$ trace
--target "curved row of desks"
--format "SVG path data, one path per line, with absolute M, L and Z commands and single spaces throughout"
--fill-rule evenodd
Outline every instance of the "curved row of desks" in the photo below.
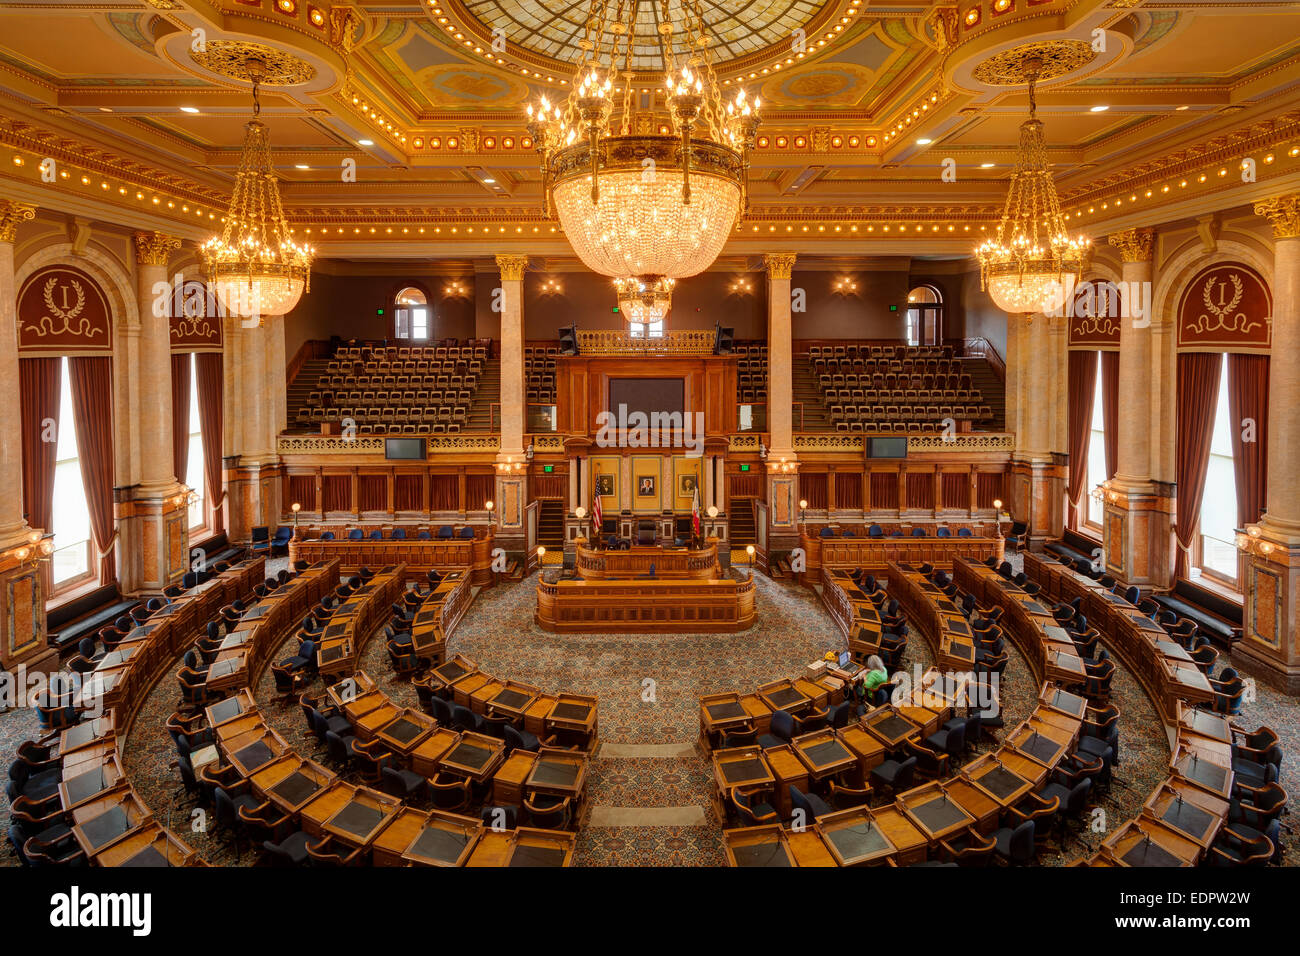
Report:
M 1049 683 L 1044 685 L 1036 709 L 1008 733 L 997 750 L 973 758 L 952 776 L 924 783 L 897 794 L 891 802 L 879 807 L 861 806 L 821 815 L 811 824 L 793 828 L 782 824 L 727 829 L 722 833 L 730 866 L 804 866 L 913 865 L 940 854 L 941 844 L 970 830 L 986 836 L 996 830 L 1001 813 L 1046 784 L 1053 770 L 1075 745 L 1088 702 Z M 904 701 L 876 709 L 843 728 L 814 731 L 777 748 L 745 747 L 713 752 L 713 768 L 718 801 L 730 787 L 772 786 L 774 807 L 784 820 L 792 816 L 788 786 L 807 792 L 820 777 L 837 774 L 851 786 L 862 786 L 873 767 L 908 741 L 919 741 L 953 714 L 951 702 L 961 696 L 950 678 L 932 669 Z
M 246 560 L 179 596 L 132 630 L 116 648 L 102 657 L 76 693 L 73 704 L 84 712 L 81 722 L 60 732 L 57 745 L 62 774 L 58 797 L 75 839 L 92 866 L 183 866 L 203 864 L 197 853 L 157 820 L 127 779 L 123 766 L 122 747 L 151 688 L 198 637 L 207 621 L 217 616 L 221 607 L 237 599 L 246 598 L 263 579 L 265 559 Z
M 897 599 L 909 623 L 917 627 L 930 645 L 937 665 L 942 669 L 957 672 L 970 670 L 974 665 L 976 655 L 974 634 L 960 607 L 922 573 L 908 564 L 889 563 L 886 570 L 889 596 Z
M 1107 644 L 1136 678 L 1159 712 L 1171 745 L 1170 772 L 1147 799 L 1139 816 L 1124 823 L 1104 841 L 1100 850 L 1084 864 L 1094 866 L 1194 866 L 1200 862 L 1226 822 L 1233 790 L 1232 727 L 1230 719 L 1194 706 L 1214 699 L 1211 686 L 1183 649 L 1159 626 L 1133 605 L 1090 578 L 1043 555 L 1025 553 L 1025 573 L 1040 585 L 1044 594 L 1064 603 L 1081 597 L 1080 609 L 1104 636 Z
M 477 586 L 492 586 L 496 581 L 491 567 L 495 543 L 493 529 L 474 525 L 475 537 L 416 538 L 421 529 L 410 528 L 406 538 L 352 539 L 346 537 L 322 540 L 320 534 L 326 531 L 343 534 L 343 529 L 303 526 L 289 542 L 290 559 L 314 562 L 338 560 L 343 575 L 355 574 L 363 567 L 376 567 L 388 565 L 404 565 L 407 579 L 423 582 L 428 571 L 465 571 Z M 432 536 L 437 534 L 438 528 L 425 528 Z
M 864 530 L 852 537 L 825 537 L 806 531 L 800 534 L 800 544 L 805 556 L 805 569 L 801 574 L 801 582 L 809 586 L 819 582 L 822 568 L 841 569 L 867 569 L 880 571 L 896 563 L 927 563 L 946 568 L 959 556 L 973 557 L 978 560 L 1002 555 L 1003 541 L 997 537 L 958 536 L 946 537 L 925 536 L 921 537 L 897 536 L 869 537 Z

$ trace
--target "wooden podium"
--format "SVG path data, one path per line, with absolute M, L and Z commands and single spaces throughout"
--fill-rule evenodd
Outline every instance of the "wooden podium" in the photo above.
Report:
M 721 570 L 718 564 L 716 543 L 697 550 L 656 546 L 635 546 L 628 550 L 597 550 L 588 548 L 580 542 L 576 549 L 575 570 L 581 578 L 589 580 L 625 579 L 647 576 L 653 564 L 655 579 L 679 579 L 709 580 L 721 577 Z

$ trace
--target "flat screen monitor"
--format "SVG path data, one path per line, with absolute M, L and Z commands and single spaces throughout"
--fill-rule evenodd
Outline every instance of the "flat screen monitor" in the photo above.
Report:
M 895 458 L 902 459 L 907 457 L 907 437 L 873 437 L 869 439 L 868 458 Z
M 685 410 L 685 383 L 683 378 L 612 378 L 609 384 L 609 409 L 615 418 L 620 417 L 620 406 L 625 406 L 627 416 L 639 411 L 649 418 L 656 413 L 682 415 Z
M 424 460 L 426 456 L 426 440 L 422 438 L 386 438 L 385 443 L 385 458 L 392 460 Z

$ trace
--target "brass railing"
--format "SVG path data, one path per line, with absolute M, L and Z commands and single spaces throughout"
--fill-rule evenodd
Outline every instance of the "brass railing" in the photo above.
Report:
M 579 354 L 604 356 L 627 355 L 708 355 L 714 352 L 716 338 L 714 329 L 699 330 L 670 330 L 658 337 L 632 336 L 627 330 L 578 330 L 577 335 Z

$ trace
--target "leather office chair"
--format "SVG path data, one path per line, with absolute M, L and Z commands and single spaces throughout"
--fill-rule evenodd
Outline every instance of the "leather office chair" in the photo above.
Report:
M 742 826 L 762 825 L 779 822 L 779 815 L 767 798 L 762 788 L 751 788 L 733 787 L 730 792 L 731 805 Z
M 526 794 L 523 801 L 523 806 L 533 826 L 544 829 L 566 829 L 569 825 L 573 798 L 537 793 L 535 794 Z
M 428 782 L 432 804 L 438 809 L 457 813 L 470 803 L 469 780 L 440 772 Z
M 1023 865 L 1032 861 L 1036 852 L 1035 833 L 1035 824 L 1033 820 L 1027 820 L 1014 828 L 1004 827 L 997 830 L 992 836 L 995 844 L 994 851 L 996 858 L 1010 865 Z
M 916 756 L 910 756 L 901 762 L 891 758 L 871 770 L 870 779 L 873 791 L 878 792 L 896 793 L 911 787 L 918 761 Z
M 802 810 L 802 819 L 795 815 L 794 819 L 806 826 L 815 822 L 821 817 L 832 813 L 833 809 L 828 803 L 815 793 L 804 794 L 799 788 L 791 784 L 788 788 L 791 803 L 796 814 Z
M 759 743 L 763 748 L 780 746 L 791 742 L 796 730 L 793 716 L 786 711 L 778 710 L 773 713 L 770 719 L 769 732 L 759 736 Z

